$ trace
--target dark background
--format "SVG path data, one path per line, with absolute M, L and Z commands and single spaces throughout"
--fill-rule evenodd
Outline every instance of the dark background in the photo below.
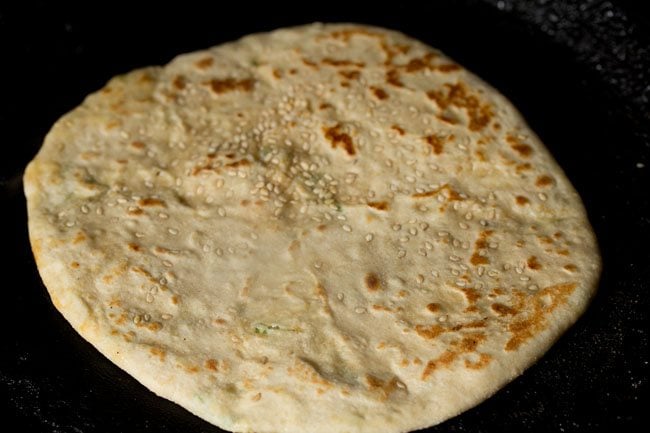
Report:
M 0 408 L 4 427 L 15 421 L 17 431 L 76 433 L 97 432 L 215 432 L 220 431 L 165 400 L 156 397 L 100 355 L 77 335 L 54 309 L 37 273 L 27 239 L 25 206 L 20 175 L 54 121 L 114 75 L 142 66 L 165 63 L 177 54 L 210 46 L 253 32 L 315 21 L 354 21 L 395 28 L 435 46 L 494 85 L 515 103 L 561 164 L 583 198 L 601 246 L 604 268 L 599 291 L 588 311 L 537 364 L 482 405 L 427 431 L 434 432 L 547 432 L 638 431 L 648 394 L 648 323 L 650 280 L 650 181 L 650 22 L 642 1 L 442 0 L 417 3 L 404 1 L 369 8 L 338 2 L 314 2 L 309 9 L 292 8 L 275 2 L 258 4 L 212 2 L 212 7 L 188 1 L 146 4 L 105 2 L 83 7 L 30 1 L 19 7 L 0 5 L 0 178 L 3 252 L 0 292 Z

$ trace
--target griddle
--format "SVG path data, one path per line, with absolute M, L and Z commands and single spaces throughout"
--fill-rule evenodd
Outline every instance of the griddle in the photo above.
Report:
M 488 401 L 426 432 L 546 432 L 637 431 L 648 399 L 648 303 L 650 288 L 650 181 L 650 44 L 648 15 L 639 2 L 582 1 L 440 0 L 426 3 L 402 1 L 372 7 L 327 1 L 295 9 L 277 2 L 258 4 L 214 2 L 213 6 L 189 2 L 139 4 L 115 2 L 85 6 L 26 1 L 21 8 L 0 5 L 0 171 L 3 251 L 0 293 L 0 411 L 5 411 L 1 429 L 50 433 L 129 432 L 148 433 L 221 431 L 166 400 L 156 397 L 79 337 L 53 306 L 38 275 L 28 242 L 21 172 L 38 149 L 48 129 L 57 118 L 80 103 L 85 95 L 101 87 L 113 75 L 151 64 L 164 64 L 177 54 L 218 44 L 254 32 L 315 21 L 368 23 L 397 29 L 436 46 L 492 84 L 513 101 L 555 156 L 583 198 L 600 244 L 604 265 L 599 291 L 588 310 L 542 359 Z

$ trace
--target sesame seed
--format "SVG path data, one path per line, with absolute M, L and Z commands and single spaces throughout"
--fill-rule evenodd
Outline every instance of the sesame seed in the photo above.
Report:
M 168 219 L 169 217 L 169 215 L 165 213 L 161 212 L 158 214 L 159 218 L 164 219 Z
M 439 276 L 439 272 L 435 270 L 432 270 L 431 273 L 432 276 L 436 278 L 440 277 Z
M 423 275 L 419 274 L 418 274 L 416 278 L 416 282 L 419 284 L 421 284 L 423 283 L 425 279 Z
M 352 230 L 352 229 L 349 225 L 345 224 L 342 227 L 343 230 L 347 232 L 351 232 Z
M 458 224 L 461 229 L 468 229 L 469 227 L 469 225 L 463 222 L 459 222 Z
M 75 222 L 73 221 L 69 221 L 64 224 L 68 227 L 73 227 L 75 224 Z
M 404 243 L 408 242 L 410 238 L 408 236 L 404 236 L 399 239 L 400 242 Z
M 356 307 L 354 311 L 359 314 L 367 313 L 366 312 L 367 310 L 365 308 L 361 307 Z
M 150 293 L 148 293 L 145 298 L 146 302 L 148 303 L 152 303 L 154 300 L 154 296 Z
M 344 295 L 343 293 L 339 293 L 337 294 L 337 298 L 339 301 L 343 301 L 344 299 Z
M 482 276 L 483 275 L 485 270 L 483 266 L 479 266 L 477 270 L 477 274 L 480 276 Z
M 137 232 L 136 231 L 135 236 L 138 238 L 143 238 L 145 235 L 143 233 Z
M 365 236 L 365 240 L 368 242 L 371 242 L 372 241 L 374 236 L 372 235 L 374 234 L 369 233 Z
M 174 317 L 170 314 L 165 313 L 161 315 L 161 319 L 165 320 L 169 320 Z
M 405 257 L 406 253 L 406 251 L 402 249 L 401 248 L 398 252 L 397 256 L 398 258 L 402 258 Z
M 522 281 L 530 281 L 530 277 L 526 276 L 521 276 L 519 279 Z
M 461 279 L 457 279 L 455 283 L 456 283 L 457 286 L 461 287 L 465 287 L 466 285 L 466 281 Z
M 401 225 L 399 224 L 394 224 L 392 227 L 393 230 L 395 231 L 399 231 L 401 229 Z
M 173 235 L 177 235 L 179 232 L 180 231 L 174 228 L 170 228 L 169 227 L 168 232 Z
M 429 224 L 424 222 L 423 222 L 419 224 L 419 226 L 422 231 L 426 231 L 429 227 Z
M 495 277 L 499 274 L 498 271 L 494 270 L 489 270 L 487 274 L 487 275 L 491 277 Z
M 409 231 L 410 234 L 414 236 L 416 236 L 418 232 L 416 228 L 410 228 Z
M 169 267 L 173 267 L 173 263 L 167 260 L 166 260 L 162 262 L 164 266 Z
M 433 248 L 433 244 L 431 242 L 427 241 L 426 241 L 424 245 L 427 250 L 432 250 Z
M 547 199 L 547 195 L 544 193 L 540 192 L 539 194 L 538 192 L 538 198 L 542 201 L 546 201 Z
M 533 291 L 535 291 L 539 289 L 539 288 L 536 284 L 532 284 L 528 286 L 528 290 Z
M 82 207 L 80 208 L 82 213 L 87 214 L 89 211 L 89 209 L 85 204 L 80 206 Z
M 438 318 L 438 321 L 442 323 L 446 322 L 448 317 L 445 315 L 443 315 Z
M 457 262 L 461 261 L 461 258 L 458 256 L 454 255 L 450 255 L 449 258 L 452 262 Z
M 226 211 L 223 207 L 219 207 L 217 211 L 219 216 L 224 217 L 226 216 Z
M 140 323 L 142 319 L 140 315 L 135 315 L 133 319 L 134 324 L 136 324 L 136 325 Z

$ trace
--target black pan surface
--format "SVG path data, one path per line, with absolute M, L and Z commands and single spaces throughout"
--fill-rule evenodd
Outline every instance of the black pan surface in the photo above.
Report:
M 83 7 L 26 0 L 20 9 L 0 5 L 0 172 L 3 258 L 0 291 L 0 410 L 4 410 L 3 425 L 20 431 L 74 433 L 105 432 L 220 432 L 172 403 L 154 396 L 79 337 L 52 305 L 38 275 L 27 238 L 25 205 L 20 175 L 54 121 L 115 74 L 150 64 L 163 64 L 177 54 L 214 45 L 253 32 L 315 21 L 355 21 L 395 28 L 438 47 L 502 91 L 515 103 L 555 156 L 583 197 L 601 246 L 604 268 L 599 291 L 588 311 L 538 363 L 483 404 L 426 432 L 546 432 L 637 431 L 648 399 L 648 322 L 650 282 L 650 181 L 650 52 L 648 16 L 638 2 L 580 1 L 438 0 L 427 6 L 402 1 L 371 8 L 325 1 L 300 10 L 269 1 L 264 5 L 215 3 L 210 7 L 189 2 L 159 2 L 148 6 L 111 2 Z

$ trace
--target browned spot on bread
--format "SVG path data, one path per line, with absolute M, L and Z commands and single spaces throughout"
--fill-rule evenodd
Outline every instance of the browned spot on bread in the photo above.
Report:
M 379 87 L 373 87 L 370 87 L 375 97 L 376 97 L 381 100 L 386 100 L 389 96 L 387 92 L 386 94 L 386 91 Z
M 486 334 L 477 332 L 473 333 L 467 334 L 459 341 L 454 342 L 450 345 L 453 346 L 437 358 L 429 361 L 425 367 L 421 379 L 426 380 L 436 370 L 442 368 L 448 368 L 462 355 L 476 351 L 476 350 L 480 343 L 487 339 Z M 485 362 L 489 363 L 490 358 Z
M 365 62 L 357 62 L 349 60 L 343 59 L 324 58 L 321 63 L 331 66 L 339 67 L 348 66 L 353 66 L 361 68 L 365 66 Z
M 319 109 L 323 110 L 329 108 L 333 108 L 333 106 L 329 103 L 322 103 L 319 105 Z
M 554 178 L 548 175 L 542 175 L 537 178 L 535 184 L 539 187 L 546 187 L 554 184 L 555 183 Z
M 303 58 L 301 59 L 303 63 L 304 64 L 312 68 L 317 69 L 318 67 L 317 63 L 314 62 L 306 58 Z
M 226 164 L 225 163 L 225 167 L 230 168 L 237 168 L 246 166 L 250 166 L 250 161 L 247 159 L 242 159 L 237 161 L 236 161 Z
M 218 361 L 214 359 L 207 359 L 204 364 L 206 369 L 216 372 L 218 371 Z
M 533 152 L 532 147 L 527 144 L 523 142 L 517 137 L 513 135 L 509 134 L 506 137 L 506 141 L 510 144 L 511 148 L 517 152 L 521 156 L 527 158 L 531 156 Z
M 570 272 L 574 272 L 578 270 L 578 267 L 574 264 L 565 264 L 567 265 L 563 266 L 564 269 Z
M 523 163 L 517 164 L 515 168 L 517 173 L 521 173 L 521 172 L 530 170 L 532 167 L 532 165 L 531 164 L 526 162 L 527 163 Z
M 332 148 L 336 148 L 341 147 L 345 150 L 348 155 L 352 156 L 356 154 L 352 138 L 346 133 L 342 131 L 342 127 L 340 123 L 328 128 L 324 127 L 323 130 L 326 139 L 327 139 L 331 142 Z
M 395 69 L 389 69 L 386 73 L 386 82 L 391 85 L 397 87 L 404 87 L 404 85 L 400 78 L 399 72 Z
M 84 232 L 81 231 L 77 233 L 75 237 L 72 241 L 73 244 L 78 244 L 86 240 L 87 238 Z
M 199 368 L 196 366 L 190 365 L 192 366 L 186 366 L 184 367 L 185 371 L 189 373 L 194 374 L 198 372 L 199 372 Z
M 450 64 L 444 64 L 436 66 L 436 69 L 441 72 L 450 72 L 460 70 L 462 69 L 460 65 L 456 64 L 448 63 Z
M 444 146 L 444 142 L 441 138 L 434 135 L 430 135 L 423 138 L 433 149 L 433 152 L 437 155 L 441 154 L 443 152 Z
M 447 191 L 447 199 L 450 201 L 462 201 L 465 199 L 457 193 L 452 187 L 447 184 L 443 184 L 443 185 L 436 189 L 429 191 L 424 191 L 426 192 L 412 194 L 411 197 L 416 198 L 422 198 L 434 196 L 439 193 L 443 191 Z
M 463 82 L 459 82 L 455 84 L 448 83 L 444 85 L 445 90 L 431 90 L 427 92 L 427 96 L 437 104 L 440 109 L 444 110 L 451 106 L 464 109 L 469 117 L 469 129 L 475 131 L 481 130 L 488 125 L 493 115 L 491 107 L 486 103 L 482 103 L 477 96 L 471 94 Z
M 375 209 L 383 211 L 386 211 L 390 209 L 389 204 L 385 201 L 379 201 L 375 202 L 367 202 L 367 206 L 368 206 Z
M 171 302 L 175 305 L 179 304 L 180 300 L 180 297 L 178 295 L 174 294 L 171 298 Z
M 489 260 L 488 257 L 480 254 L 480 250 L 485 250 L 488 246 L 487 239 L 493 234 L 493 230 L 486 230 L 481 232 L 475 242 L 475 246 L 473 254 L 470 259 L 470 262 L 475 266 L 489 264 Z
M 480 352 L 478 361 L 474 362 L 471 361 L 467 359 L 465 361 L 465 367 L 471 369 L 476 370 L 481 369 L 485 367 L 490 363 L 493 358 L 492 356 L 486 353 L 481 353 Z
M 229 78 L 231 77 L 223 79 L 213 79 L 209 81 L 210 89 L 216 94 L 221 94 L 234 91 L 245 91 L 247 92 L 252 90 L 256 81 L 250 78 L 244 79 Z
M 281 70 L 274 68 L 272 72 L 273 76 L 277 79 L 281 79 L 283 75 Z
M 134 141 L 130 143 L 133 148 L 140 149 L 144 149 L 146 145 L 145 144 L 144 142 L 140 141 Z
M 377 304 L 375 304 L 372 306 L 373 310 L 380 311 L 392 312 L 393 310 L 390 308 L 386 306 Z
M 433 313 L 439 312 L 441 308 L 440 304 L 436 303 L 428 303 L 426 307 L 428 311 L 432 312 Z
M 569 256 L 570 254 L 569 250 L 567 249 L 559 249 L 555 252 L 557 252 L 557 254 L 564 256 Z
M 195 66 L 200 69 L 205 69 L 213 65 L 214 61 L 215 60 L 211 57 L 205 57 L 195 62 Z
M 517 205 L 522 206 L 526 205 L 530 203 L 530 200 L 526 197 L 519 195 L 515 198 Z
M 141 246 L 135 243 L 128 243 L 128 249 L 135 252 L 142 252 L 142 250 Z
M 434 339 L 443 333 L 447 332 L 447 329 L 441 326 L 436 324 L 430 325 L 416 325 L 415 329 L 417 334 L 422 337 L 426 339 Z
M 162 330 L 162 324 L 159 322 L 151 322 L 146 325 L 146 328 L 153 332 L 158 332 L 161 328 Z
M 482 320 L 477 320 L 465 323 L 455 325 L 450 329 L 453 331 L 458 331 L 464 329 L 469 329 L 484 328 L 488 325 L 486 319 L 480 319 Z
M 186 86 L 186 81 L 184 76 L 182 75 L 178 75 L 173 79 L 172 84 L 177 90 L 183 90 Z
M 479 299 L 480 299 L 481 295 L 479 291 L 473 288 L 469 288 L 459 287 L 457 288 L 462 291 L 465 296 L 470 308 L 471 307 L 474 306 Z
M 517 310 L 506 305 L 499 303 L 495 303 L 491 305 L 491 309 L 500 316 L 513 315 L 517 314 Z
M 138 204 L 141 206 L 146 207 L 166 207 L 166 203 L 162 200 L 155 198 L 144 198 L 139 200 Z
M 511 334 L 511 337 L 506 344 L 504 348 L 508 351 L 517 350 L 521 345 L 541 332 L 548 326 L 548 316 L 558 307 L 566 303 L 569 297 L 577 287 L 577 283 L 564 283 L 547 287 L 537 292 L 533 296 L 521 295 L 520 309 L 513 320 L 508 326 L 508 330 Z M 550 303 L 543 302 L 545 298 L 550 298 Z
M 359 71 L 353 70 L 342 70 L 338 72 L 338 73 L 345 78 L 351 80 L 355 80 L 359 79 L 360 75 L 361 75 Z
M 376 274 L 372 273 L 368 273 L 365 277 L 364 279 L 366 286 L 369 291 L 376 291 L 380 289 L 381 289 L 381 282 L 379 278 Z
M 527 267 L 533 270 L 538 270 L 542 269 L 542 265 L 539 262 L 536 256 L 530 256 L 527 261 Z
M 78 262 L 74 261 L 70 263 L 70 267 L 74 269 L 78 269 L 80 266 L 80 264 Z
M 391 394 L 397 390 L 399 381 L 395 376 L 389 381 L 385 381 L 378 378 L 372 375 L 368 374 L 366 376 L 366 381 L 368 385 L 370 390 L 377 391 L 381 393 L 382 400 L 389 398 Z
M 157 347 L 151 347 L 149 350 L 150 353 L 160 359 L 160 361 L 164 361 L 165 357 L 166 357 L 166 353 L 164 350 Z
M 399 133 L 399 135 L 405 135 L 405 130 L 399 126 L 397 125 L 392 125 L 391 128 Z
M 134 216 L 138 216 L 144 214 L 144 211 L 140 208 L 135 208 L 127 211 L 128 214 Z

